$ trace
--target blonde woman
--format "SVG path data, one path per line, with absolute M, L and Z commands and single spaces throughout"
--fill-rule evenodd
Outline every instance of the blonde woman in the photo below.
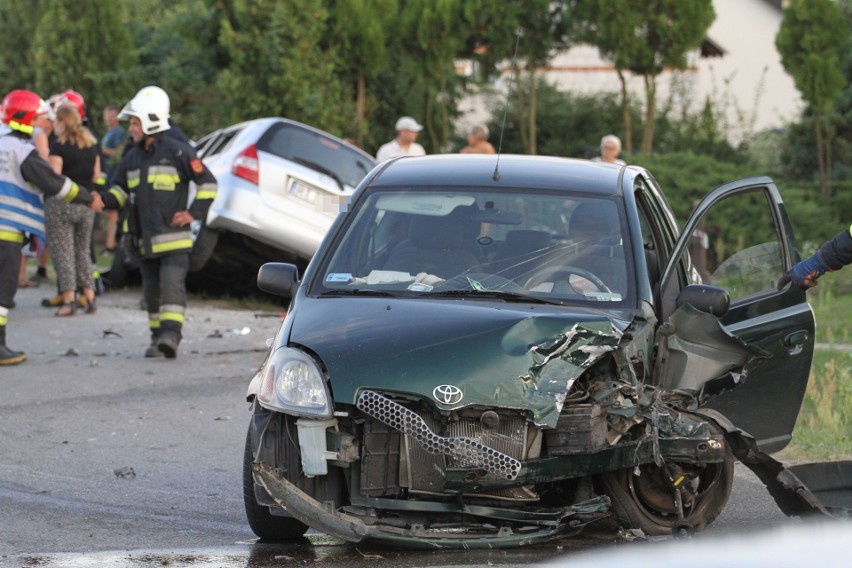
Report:
M 76 312 L 77 306 L 75 294 L 78 287 L 86 298 L 86 313 L 96 313 L 94 283 L 90 258 L 91 238 L 95 214 L 93 210 L 83 205 L 65 203 L 53 198 L 46 198 L 45 203 L 45 221 L 47 238 L 57 276 L 57 283 L 62 299 L 62 305 L 55 316 L 73 316 Z M 51 141 L 49 163 L 55 172 L 65 175 L 81 186 L 91 191 L 95 190 L 94 181 L 100 176 L 100 164 L 97 140 L 82 123 L 79 112 L 73 105 L 62 105 L 56 111 L 56 119 L 54 127 L 55 140 Z

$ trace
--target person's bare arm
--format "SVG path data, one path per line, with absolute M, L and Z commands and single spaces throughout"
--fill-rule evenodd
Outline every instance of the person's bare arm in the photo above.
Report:
M 47 134 L 43 131 L 40 131 L 33 140 L 33 142 L 38 152 L 38 155 L 43 159 L 47 161 L 49 156 L 49 146 Z
M 101 174 L 101 171 L 100 156 L 96 156 L 95 164 L 94 165 L 93 176 L 92 180 L 96 182 L 97 182 Z
M 54 155 L 50 155 L 47 160 L 53 170 L 57 174 L 62 174 L 63 160 L 62 156 Z

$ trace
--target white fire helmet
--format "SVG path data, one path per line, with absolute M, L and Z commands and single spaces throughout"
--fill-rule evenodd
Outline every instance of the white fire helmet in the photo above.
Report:
M 166 92 L 158 86 L 148 86 L 141 89 L 124 107 L 118 115 L 118 120 L 126 120 L 134 116 L 140 120 L 143 133 L 147 135 L 165 131 L 169 129 L 170 101 Z

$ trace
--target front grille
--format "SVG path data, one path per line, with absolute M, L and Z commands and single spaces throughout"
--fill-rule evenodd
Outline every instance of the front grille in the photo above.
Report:
M 357 407 L 366 414 L 384 423 L 414 439 L 420 446 L 430 454 L 447 456 L 463 467 L 476 467 L 508 480 L 514 480 L 520 472 L 522 462 L 473 438 L 459 436 L 445 437 L 435 433 L 420 416 L 413 411 L 377 393 L 365 390 L 358 398 Z

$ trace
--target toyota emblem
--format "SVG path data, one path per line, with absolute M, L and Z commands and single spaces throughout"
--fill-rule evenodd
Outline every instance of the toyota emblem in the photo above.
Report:
M 453 405 L 459 403 L 463 397 L 463 393 L 458 387 L 451 385 L 438 385 L 433 391 L 433 397 L 440 403 L 447 405 Z

